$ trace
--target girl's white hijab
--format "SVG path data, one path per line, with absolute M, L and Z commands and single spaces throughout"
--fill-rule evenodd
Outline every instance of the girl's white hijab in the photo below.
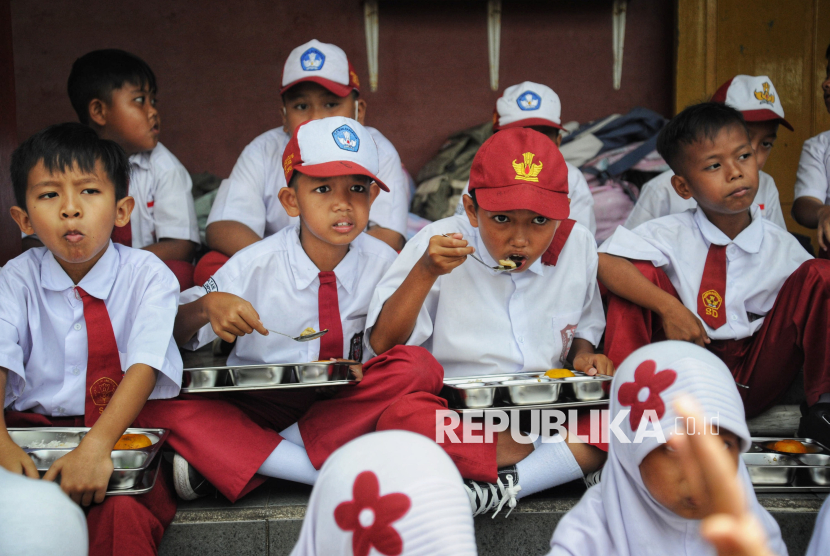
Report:
M 373 555 L 475 556 L 477 552 L 470 503 L 457 468 L 447 454 L 433 442 L 424 436 L 404 431 L 384 431 L 366 435 L 350 442 L 332 454 L 324 465 L 313 489 L 299 539 L 291 554 L 297 556 Z M 372 492 L 377 484 L 378 492 Z
M 613 381 L 610 402 L 610 420 L 624 410 L 627 414 L 619 427 L 628 443 L 611 433 L 608 458 L 602 473 L 601 482 L 588 490 L 580 502 L 559 523 L 551 540 L 551 555 L 594 556 L 623 556 L 716 555 L 715 551 L 699 534 L 700 521 L 682 518 L 659 504 L 644 485 L 638 466 L 650 452 L 659 446 L 658 439 L 650 437 L 634 444 L 640 422 L 647 417 L 635 418 L 633 431 L 630 417 L 638 409 L 654 409 L 665 438 L 669 438 L 675 429 L 677 416 L 673 407 L 674 400 L 682 393 L 694 396 L 707 420 L 717 417 L 719 426 L 732 432 L 741 439 L 742 451 L 749 450 L 751 440 L 744 416 L 744 407 L 730 372 L 723 362 L 707 350 L 687 342 L 668 341 L 649 345 L 634 352 L 620 366 Z M 770 547 L 775 554 L 786 556 L 787 552 L 776 521 L 757 501 L 742 459 L 738 471 L 749 505 L 767 532 Z M 644 431 L 656 432 L 655 422 L 649 421 Z

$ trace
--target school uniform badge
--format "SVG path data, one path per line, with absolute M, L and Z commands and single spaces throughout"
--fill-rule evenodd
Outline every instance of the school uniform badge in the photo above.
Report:
M 322 69 L 325 63 L 325 55 L 317 49 L 312 47 L 305 51 L 302 55 L 300 59 L 301 66 L 304 71 L 318 71 Z
M 524 111 L 529 111 L 538 110 L 541 106 L 541 97 L 533 91 L 526 91 L 519 96 L 516 101 L 520 109 Z
M 538 176 L 544 166 L 541 161 L 535 164 L 532 162 L 536 154 L 528 152 L 523 154 L 523 164 L 513 160 L 512 165 L 517 174 L 514 179 L 531 182 L 539 182 Z
M 359 138 L 356 132 L 347 125 L 342 125 L 333 131 L 332 133 L 335 143 L 340 149 L 354 152 L 358 152 L 360 144 Z
M 705 313 L 717 319 L 719 315 L 718 312 L 723 302 L 721 295 L 716 291 L 711 289 L 704 292 L 701 296 L 705 309 Z
M 116 382 L 110 378 L 106 377 L 102 377 L 95 381 L 90 388 L 90 396 L 95 406 L 98 407 L 99 414 L 101 414 L 110 401 L 118 386 Z
M 770 83 L 765 81 L 762 85 L 762 91 L 754 91 L 754 96 L 763 104 L 774 105 L 775 101 L 775 94 L 770 92 Z
M 213 277 L 212 277 L 208 279 L 208 280 L 203 286 L 203 287 L 207 293 L 215 292 L 219 291 L 219 290 L 218 286 Z

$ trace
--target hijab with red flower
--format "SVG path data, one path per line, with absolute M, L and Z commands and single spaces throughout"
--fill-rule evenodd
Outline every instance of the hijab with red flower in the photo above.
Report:
M 744 416 L 744 407 L 730 371 L 720 359 L 705 349 L 688 342 L 667 341 L 648 345 L 632 353 L 619 367 L 614 377 L 610 400 L 610 420 L 617 418 L 624 440 L 611 433 L 607 460 L 599 484 L 590 488 L 579 503 L 560 521 L 552 537 L 550 556 L 631 556 L 654 555 L 715 556 L 715 551 L 699 534 L 700 521 L 682 518 L 657 502 L 643 483 L 639 467 L 644 458 L 661 444 L 659 439 L 644 433 L 660 428 L 666 440 L 675 432 L 677 415 L 672 404 L 680 394 L 688 394 L 696 399 L 707 422 L 715 417 L 720 427 L 740 437 L 742 452 L 749 449 L 751 440 Z M 787 555 L 778 525 L 772 517 L 757 501 L 742 459 L 737 469 L 750 507 L 765 528 L 773 553 Z M 638 443 L 634 443 L 639 427 L 644 427 Z M 617 417 L 620 412 L 625 412 L 625 418 Z
M 366 435 L 350 442 L 332 454 L 325 463 L 313 489 L 299 539 L 291 556 L 373 555 L 394 556 L 473 556 L 477 554 L 470 504 L 457 468 L 443 450 L 426 437 L 406 431 L 384 431 Z

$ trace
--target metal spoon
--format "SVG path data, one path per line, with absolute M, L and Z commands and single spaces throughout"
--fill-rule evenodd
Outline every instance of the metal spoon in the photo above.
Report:
M 306 342 L 318 339 L 327 333 L 328 329 L 321 330 L 312 334 L 302 335 L 295 337 L 270 329 L 265 329 L 270 332 L 287 337 L 295 341 L 300 342 Z
M 505 272 L 511 272 L 516 270 L 520 267 L 511 267 L 499 265 L 492 267 L 474 254 L 467 255 L 483 265 L 493 270 Z M 441 236 L 450 238 L 449 234 L 442 234 Z

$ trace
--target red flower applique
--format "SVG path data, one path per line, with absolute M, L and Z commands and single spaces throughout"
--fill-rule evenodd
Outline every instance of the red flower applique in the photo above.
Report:
M 624 406 L 631 406 L 630 417 L 630 425 L 633 432 L 637 429 L 645 410 L 653 410 L 657 413 L 658 420 L 665 414 L 665 405 L 659 394 L 673 384 L 678 374 L 672 370 L 665 370 L 655 373 L 657 365 L 654 360 L 646 360 L 638 366 L 634 374 L 634 382 L 626 382 L 619 388 L 618 397 L 619 403 Z M 637 397 L 642 389 L 647 389 L 649 395 L 643 402 Z
M 391 524 L 400 519 L 407 513 L 411 505 L 410 497 L 403 493 L 391 493 L 381 497 L 378 478 L 372 471 L 364 471 L 356 477 L 353 487 L 353 500 L 341 503 L 336 507 L 334 515 L 337 525 L 345 531 L 353 531 L 352 545 L 354 556 L 367 556 L 372 546 L 385 556 L 397 556 L 403 552 L 403 541 L 399 534 Z

